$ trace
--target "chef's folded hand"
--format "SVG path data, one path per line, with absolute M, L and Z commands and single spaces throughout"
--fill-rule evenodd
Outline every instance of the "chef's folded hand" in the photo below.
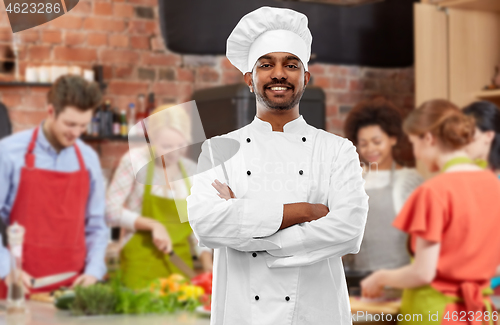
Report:
M 169 254 L 172 250 L 172 242 L 170 237 L 167 231 L 163 225 L 164 224 L 162 224 L 158 222 L 153 225 L 151 231 L 153 242 L 157 249 L 162 252 L 166 254 Z
M 377 298 L 383 295 L 383 291 L 384 285 L 382 282 L 383 270 L 379 270 L 374 272 L 370 275 L 362 280 L 360 283 L 362 291 L 362 298 Z
M 31 288 L 31 281 L 33 277 L 29 274 L 23 271 L 22 274 L 22 280 L 24 287 L 25 293 L 29 293 Z M 11 283 L 13 276 L 12 274 L 8 274 L 5 279 L 5 283 L 8 285 Z
M 86 274 L 82 274 L 73 282 L 72 287 L 73 288 L 77 286 L 81 286 L 84 287 L 92 285 L 96 283 L 97 283 L 98 279 L 93 276 Z
M 228 200 L 232 198 L 236 198 L 234 194 L 230 188 L 226 183 L 222 183 L 216 179 L 215 180 L 212 184 L 213 187 L 219 192 L 218 195 L 221 198 Z

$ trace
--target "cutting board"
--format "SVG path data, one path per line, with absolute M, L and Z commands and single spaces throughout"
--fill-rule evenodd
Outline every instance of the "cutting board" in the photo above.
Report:
M 37 294 L 32 294 L 29 296 L 29 300 L 42 302 L 54 304 L 55 298 L 49 293 L 35 293 Z
M 359 297 L 350 297 L 351 313 L 354 314 L 359 311 L 372 314 L 379 314 L 383 312 L 385 314 L 397 314 L 400 308 L 401 304 L 401 300 L 395 301 L 367 301 L 363 300 Z

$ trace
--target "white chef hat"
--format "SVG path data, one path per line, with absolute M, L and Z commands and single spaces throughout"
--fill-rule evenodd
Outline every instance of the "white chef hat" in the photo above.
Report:
M 266 7 L 262 7 L 245 15 L 238 23 L 230 35 L 227 40 L 227 46 L 226 55 L 230 62 L 244 74 L 252 71 L 255 64 L 260 57 L 266 54 L 274 52 L 287 52 L 296 55 L 301 61 L 306 71 L 308 70 L 307 62 L 309 61 L 311 50 L 312 36 L 308 28 L 308 20 L 306 15 L 290 9 Z

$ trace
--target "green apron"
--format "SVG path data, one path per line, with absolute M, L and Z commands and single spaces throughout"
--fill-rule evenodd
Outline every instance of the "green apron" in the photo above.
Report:
M 403 320 L 398 322 L 398 324 L 405 324 L 420 325 L 430 323 L 441 324 L 442 320 L 445 315 L 446 306 L 450 303 L 464 302 L 463 298 L 443 294 L 430 285 L 425 285 L 417 288 L 404 289 L 399 313 L 402 314 L 402 319 L 407 314 L 412 315 L 407 317 L 412 320 L 407 321 Z M 472 161 L 470 158 L 464 157 L 453 158 L 443 166 L 441 173 L 450 167 L 457 164 L 468 163 L 475 163 L 482 167 L 480 163 Z M 492 307 L 488 299 L 483 300 L 487 310 L 491 316 Z M 490 288 L 485 288 L 482 292 L 483 296 L 491 295 L 494 291 Z M 414 259 L 411 253 L 410 246 L 410 237 L 409 235 L 407 247 L 412 263 Z M 438 320 L 430 320 L 428 315 L 434 315 L 438 313 Z M 414 318 L 413 315 L 422 315 L 420 319 Z M 468 319 L 469 315 L 467 313 L 463 319 Z M 489 324 L 494 325 L 490 317 Z M 448 316 L 452 320 L 452 312 Z M 459 320 L 463 314 L 458 316 Z
M 399 314 L 402 314 L 402 319 L 407 314 L 412 316 L 406 316 L 412 320 L 407 321 L 403 320 L 398 322 L 398 324 L 404 324 L 419 325 L 431 323 L 440 325 L 445 315 L 446 306 L 450 303 L 465 302 L 461 298 L 444 294 L 429 285 L 425 285 L 420 287 L 411 289 L 404 289 Z M 484 299 L 483 301 L 489 314 L 492 315 L 492 307 L 488 299 Z M 490 295 L 494 292 L 491 288 L 485 288 L 482 292 L 483 296 Z M 437 312 L 438 316 L 437 322 L 434 317 L 432 322 L 429 318 L 429 315 L 435 315 Z M 420 319 L 412 317 L 414 315 L 422 315 Z M 493 325 L 492 317 L 490 316 L 489 324 Z M 469 315 L 467 313 L 463 319 L 468 319 Z M 451 320 L 452 316 L 452 313 L 447 314 Z M 460 318 L 463 314 L 457 316 Z M 475 313 L 473 317 L 477 317 Z
M 120 265 L 122 273 L 122 282 L 128 287 L 134 289 L 141 289 L 146 287 L 155 279 L 168 277 L 172 273 L 184 274 L 170 260 L 168 254 L 159 251 L 154 244 L 152 239 L 152 235 L 150 231 L 137 231 L 121 250 L 120 257 Z M 185 222 L 181 223 L 180 220 L 187 220 L 187 204 L 186 200 L 177 200 L 156 196 L 151 194 L 151 185 L 145 185 L 142 209 L 142 216 L 153 219 L 161 223 L 166 229 L 172 241 L 174 251 L 189 267 L 193 267 L 189 238 L 192 232 L 189 222 Z M 188 192 L 190 195 L 190 184 L 183 165 L 179 160 L 179 166 L 185 181 Z M 150 181 L 153 173 L 153 167 L 148 169 L 147 179 Z

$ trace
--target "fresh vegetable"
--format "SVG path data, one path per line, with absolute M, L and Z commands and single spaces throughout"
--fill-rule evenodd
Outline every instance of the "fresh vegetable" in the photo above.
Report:
M 95 315 L 118 314 L 170 313 L 179 310 L 192 311 L 202 304 L 202 301 L 209 301 L 209 297 L 202 287 L 192 284 L 188 280 L 182 276 L 177 274 L 173 274 L 167 278 L 159 279 L 153 282 L 146 288 L 142 290 L 136 291 L 123 287 L 121 283 L 119 275 L 115 277 L 109 282 L 104 284 L 100 283 L 87 287 L 77 287 L 73 294 L 63 294 L 55 293 L 59 297 L 56 301 L 56 307 L 63 309 L 70 309 L 73 315 Z
M 70 309 L 70 306 L 73 302 L 75 298 L 75 292 L 71 290 L 67 291 L 57 291 L 54 293 L 55 301 L 55 306 L 59 309 L 66 310 Z
M 88 287 L 76 287 L 74 301 L 70 304 L 70 308 L 73 315 L 105 315 L 114 313 L 117 302 L 117 298 L 112 287 L 99 283 Z
M 180 292 L 181 293 L 178 298 L 179 301 L 186 301 L 189 299 L 197 300 L 200 296 L 204 294 L 204 290 L 201 287 L 193 285 L 185 285 L 181 287 Z
M 202 287 L 206 293 L 211 294 L 212 292 L 212 286 L 213 276 L 211 272 L 209 273 L 203 273 L 199 275 L 198 275 L 191 279 L 191 283 L 198 286 Z

